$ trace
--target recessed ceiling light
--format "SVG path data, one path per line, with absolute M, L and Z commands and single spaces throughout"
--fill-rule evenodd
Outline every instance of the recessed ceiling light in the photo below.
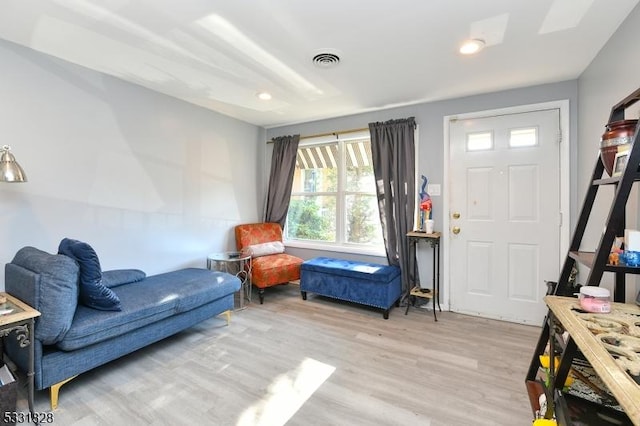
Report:
M 260 92 L 255 95 L 261 100 L 267 101 L 272 99 L 272 95 L 270 93 L 266 92 Z
M 468 55 L 476 53 L 480 51 L 485 45 L 484 40 L 478 39 L 472 39 L 464 42 L 460 48 L 459 51 L 461 54 Z

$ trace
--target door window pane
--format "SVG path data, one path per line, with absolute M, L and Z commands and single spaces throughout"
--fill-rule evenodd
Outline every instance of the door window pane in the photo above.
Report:
M 480 132 L 478 133 L 471 133 L 467 134 L 467 151 L 474 151 L 491 150 L 493 147 L 493 136 L 492 132 Z
M 533 128 L 516 129 L 512 129 L 510 132 L 509 146 L 513 148 L 522 147 L 536 146 L 538 144 L 537 135 L 537 128 L 533 127 Z

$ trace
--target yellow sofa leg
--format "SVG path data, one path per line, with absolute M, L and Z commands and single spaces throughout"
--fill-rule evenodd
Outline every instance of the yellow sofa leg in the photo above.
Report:
M 231 310 L 228 310 L 224 312 L 224 314 L 226 318 L 227 325 L 229 325 L 231 321 Z
M 69 378 L 55 384 L 50 387 L 50 401 L 51 409 L 52 411 L 57 409 L 58 405 L 58 400 L 59 390 L 61 386 L 67 383 L 73 379 L 78 376 L 74 376 Z

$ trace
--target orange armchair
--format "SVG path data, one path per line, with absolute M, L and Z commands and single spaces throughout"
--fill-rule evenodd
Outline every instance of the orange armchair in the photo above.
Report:
M 252 255 L 251 281 L 254 286 L 258 288 L 260 304 L 264 304 L 264 289 L 279 284 L 285 284 L 300 278 L 300 266 L 303 262 L 303 259 L 284 253 L 280 252 L 258 256 Z M 253 248 L 263 246 L 267 243 L 282 243 L 282 229 L 278 223 L 256 223 L 235 226 L 236 246 L 238 250 L 251 253 Z

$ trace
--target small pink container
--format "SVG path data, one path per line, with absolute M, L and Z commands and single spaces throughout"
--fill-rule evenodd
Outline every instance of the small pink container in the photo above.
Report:
M 596 313 L 608 313 L 611 311 L 610 294 L 609 289 L 593 286 L 584 286 L 580 288 L 579 300 L 581 308 L 587 312 Z

